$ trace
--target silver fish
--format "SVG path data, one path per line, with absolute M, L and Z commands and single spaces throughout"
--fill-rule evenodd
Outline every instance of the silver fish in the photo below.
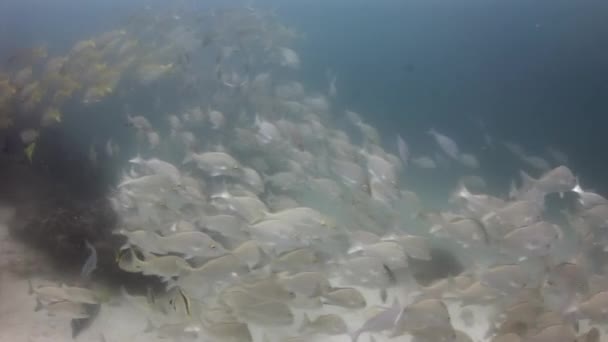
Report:
M 391 307 L 383 310 L 367 320 L 362 326 L 350 334 L 351 340 L 352 342 L 356 342 L 361 334 L 365 332 L 379 332 L 394 329 L 400 317 L 402 312 L 402 308 L 400 304 L 396 298 Z
M 98 257 L 97 256 L 97 252 L 94 246 L 90 244 L 86 239 L 85 242 L 86 247 L 90 252 L 89 256 L 86 260 L 81 270 L 81 277 L 84 279 L 88 279 L 90 278 L 92 273 L 96 270 Z
M 399 135 L 397 135 L 397 145 L 399 156 L 404 165 L 407 165 L 410 155 L 408 146 L 404 139 Z
M 516 264 L 508 264 L 504 265 L 499 265 L 486 269 L 481 276 L 481 284 L 505 293 L 512 293 L 525 287 L 531 282 L 530 273 L 522 265 Z
M 439 146 L 444 153 L 454 160 L 458 160 L 460 154 L 459 149 L 456 143 L 450 138 L 436 131 L 435 129 L 431 128 L 428 132 Z
M 525 257 L 537 256 L 547 256 L 553 248 L 562 238 L 563 234 L 559 226 L 544 221 L 540 221 L 531 225 L 516 229 L 505 235 L 501 242 L 505 248 L 507 253 L 519 256 L 522 261 Z
M 198 231 L 193 231 L 191 232 L 181 232 L 158 238 L 158 242 L 165 253 L 174 253 L 184 255 L 187 259 L 198 256 L 208 258 L 216 258 L 229 252 L 219 243 L 206 234 Z
M 343 319 L 339 316 L 334 314 L 327 314 L 321 315 L 311 321 L 308 315 L 304 314 L 302 323 L 298 331 L 304 334 L 313 334 L 336 335 L 340 335 L 348 333 L 348 329 L 346 324 Z
M 323 304 L 329 305 L 333 305 L 351 309 L 360 309 L 366 307 L 366 301 L 361 292 L 353 288 L 333 288 L 326 293 L 321 296 L 325 300 Z

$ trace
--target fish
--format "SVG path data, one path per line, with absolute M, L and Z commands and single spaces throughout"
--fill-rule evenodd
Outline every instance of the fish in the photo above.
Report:
M 394 283 L 394 273 L 382 263 L 382 261 L 375 257 L 365 256 L 354 256 L 342 261 L 338 262 L 338 273 L 340 274 L 353 285 L 376 288 L 386 288 Z
M 453 336 L 454 332 L 454 328 L 452 327 L 450 315 L 443 301 L 435 298 L 429 298 L 416 301 L 406 306 L 403 310 L 396 322 L 395 327 L 391 333 L 391 336 L 398 336 L 406 332 L 415 334 L 430 331 L 437 333 L 441 332 L 441 335 Z
M 578 195 L 578 202 L 582 207 L 584 209 L 590 209 L 596 206 L 601 205 L 608 205 L 608 199 L 604 198 L 603 196 L 593 192 L 583 190 L 578 182 L 571 190 Z
M 515 229 L 504 236 L 501 243 L 507 253 L 519 256 L 520 260 L 525 260 L 525 258 L 535 256 L 547 256 L 558 242 L 563 238 L 563 232 L 559 226 L 545 221 L 541 221 L 527 226 Z
M 181 339 L 185 338 L 194 339 L 198 338 L 201 333 L 202 333 L 203 329 L 202 325 L 192 322 L 168 323 L 155 327 L 149 319 L 148 319 L 146 328 L 144 329 L 144 333 L 155 332 L 158 337 L 164 339 Z
M 411 163 L 417 167 L 424 169 L 433 169 L 437 168 L 437 163 L 431 158 L 427 156 L 422 156 L 414 158 L 410 158 Z
M 399 135 L 397 135 L 397 145 L 399 156 L 402 162 L 406 167 L 410 156 L 409 146 L 408 148 L 408 146 L 404 139 Z
M 460 151 L 458 145 L 450 138 L 442 134 L 435 130 L 436 129 L 431 128 L 427 133 L 432 137 L 446 155 L 455 160 L 459 160 Z
M 533 187 L 546 194 L 556 193 L 560 193 L 562 194 L 573 190 L 577 184 L 577 179 L 568 167 L 562 165 L 548 171 L 538 179 L 533 181 Z
M 333 336 L 334 335 L 340 335 L 348 333 L 348 328 L 346 324 L 343 319 L 339 316 L 334 314 L 325 314 L 319 316 L 313 320 L 310 319 L 307 314 L 304 314 L 302 322 L 298 332 L 305 334 L 320 334 Z
M 577 341 L 582 342 L 599 342 L 601 337 L 599 331 L 597 327 L 594 327 L 584 334 L 580 336 L 579 336 Z
M 237 257 L 231 254 L 227 254 L 208 261 L 199 267 L 187 267 L 179 271 L 179 277 L 175 283 L 188 292 L 194 295 L 201 292 L 207 290 L 201 283 L 209 284 L 209 285 L 225 283 L 238 278 L 239 276 L 249 273 L 248 267 L 241 262 Z
M 283 287 L 292 292 L 308 297 L 318 297 L 329 292 L 331 288 L 331 285 L 325 274 L 321 272 L 309 271 L 306 271 L 293 274 L 283 273 L 278 273 L 278 281 Z
M 165 254 L 172 253 L 184 255 L 187 260 L 195 257 L 216 258 L 229 252 L 218 242 L 213 239 L 208 235 L 202 232 L 196 231 L 192 231 L 188 232 L 180 232 L 165 236 L 160 236 L 156 239 L 158 244 Z
M 256 137 L 261 144 L 263 145 L 280 142 L 282 140 L 282 136 L 279 130 L 276 125 L 269 121 L 263 119 L 258 115 L 256 113 L 254 125 L 257 131 L 256 133 Z
M 218 130 L 222 128 L 225 124 L 226 120 L 224 114 L 221 112 L 217 110 L 209 110 L 208 115 L 208 119 L 211 124 L 211 128 L 214 130 Z
M 49 316 L 66 318 L 73 319 L 85 318 L 89 317 L 85 304 L 81 303 L 72 302 L 67 300 L 63 300 L 51 302 L 46 304 L 42 304 L 38 299 L 34 311 L 36 312 L 44 309 Z
M 552 325 L 545 328 L 536 334 L 527 338 L 527 341 L 534 342 L 567 342 L 576 341 L 577 337 L 572 327 L 562 324 Z
M 328 92 L 327 92 L 329 97 L 336 97 L 337 93 L 336 83 L 337 79 L 337 77 L 333 71 L 327 69 L 326 74 L 326 75 L 328 79 Z
M 33 159 L 33 157 L 36 147 L 36 141 L 33 141 L 25 147 L 24 152 L 26 156 L 30 163 L 32 163 Z
M 460 163 L 469 168 L 476 169 L 480 167 L 480 165 L 478 159 L 474 155 L 466 153 L 463 153 L 459 155 L 458 160 Z
M 492 286 L 493 284 L 487 282 L 487 281 L 482 280 L 480 281 L 475 281 L 464 289 L 456 289 L 455 294 L 444 295 L 443 297 L 447 300 L 452 300 L 460 302 L 461 306 L 464 307 L 472 305 L 487 305 L 496 301 L 501 295 L 501 291 Z M 514 289 L 508 288 L 507 291 L 514 291 L 518 288 Z M 502 286 L 502 283 L 498 284 Z
M 154 254 L 164 254 L 165 250 L 160 244 L 160 240 L 161 236 L 155 232 L 144 230 L 128 231 L 124 229 L 120 229 L 114 232 L 114 234 L 124 235 L 127 239 L 127 243 L 125 245 L 121 246 L 120 250 L 124 250 L 134 246 L 138 248 L 143 251 Z
M 394 241 L 401 245 L 405 253 L 408 257 L 420 260 L 431 260 L 431 252 L 430 241 L 425 237 L 406 234 L 390 234 L 380 238 L 381 240 L 388 241 Z
M 144 159 L 138 155 L 134 158 L 129 160 L 129 163 L 142 166 L 146 169 L 151 173 L 167 177 L 174 184 L 180 184 L 180 177 L 181 179 L 180 171 L 173 165 L 169 163 L 156 158 Z
M 296 52 L 290 48 L 284 47 L 279 47 L 278 50 L 279 60 L 279 64 L 282 66 L 293 69 L 298 69 L 300 66 L 300 59 Z
M 81 270 L 81 278 L 86 280 L 91 278 L 92 273 L 96 270 L 97 266 L 98 259 L 97 252 L 94 246 L 90 244 L 86 239 L 85 241 L 85 246 L 90 252 L 89 256 L 86 260 Z
M 590 297 L 583 300 L 578 303 L 573 303 L 570 307 L 566 309 L 566 314 L 584 318 L 589 319 L 592 321 L 600 322 L 605 318 L 608 313 L 608 290 L 602 291 L 592 295 Z
M 531 281 L 530 275 L 526 269 L 521 264 L 505 264 L 493 266 L 484 271 L 481 277 L 481 284 L 505 293 L 513 293 L 517 290 L 525 288 Z
M 366 307 L 367 303 L 361 292 L 354 288 L 331 288 L 328 292 L 321 295 L 324 301 L 323 302 L 324 305 L 333 305 L 342 307 L 350 309 L 360 309 Z
M 73 318 L 70 323 L 71 328 L 72 332 L 72 338 L 74 339 L 83 331 L 87 329 L 91 325 L 98 315 L 101 308 L 101 304 L 83 304 L 88 315 L 87 317 L 77 318 Z
M 239 239 L 246 237 L 245 232 L 246 221 L 239 217 L 234 215 L 221 214 L 210 216 L 204 215 L 197 221 L 197 225 L 205 230 L 214 232 L 231 239 Z
M 396 167 L 392 163 L 381 157 L 373 154 L 369 154 L 366 156 L 368 175 L 369 173 L 370 180 L 375 180 L 388 183 L 392 185 L 396 185 L 398 177 L 397 176 L 397 171 Z
M 520 159 L 526 164 L 535 169 L 539 171 L 544 171 L 542 172 L 549 170 L 551 167 L 549 163 L 544 159 L 542 157 L 530 155 L 525 155 L 520 158 Z
M 470 328 L 474 326 L 475 322 L 475 315 L 471 309 L 465 308 L 460 313 L 459 317 L 463 322 L 467 328 Z
M 87 304 L 99 304 L 100 300 L 99 296 L 91 290 L 85 288 L 69 286 L 63 284 L 60 286 L 42 286 L 34 288 L 30 281 L 28 281 L 29 293 L 36 295 L 37 299 L 44 303 L 68 301 L 69 302 Z
M 444 218 L 441 219 L 442 223 L 434 225 L 430 230 L 430 233 L 436 236 L 441 237 L 446 236 L 454 239 L 465 248 L 468 248 L 472 245 L 486 245 L 490 243 L 490 238 L 485 226 L 480 221 L 473 218 L 463 217 L 455 217 L 447 220 Z
M 500 198 L 486 194 L 472 194 L 464 184 L 460 184 L 453 193 L 450 200 L 452 202 L 456 202 L 460 200 L 466 204 L 466 209 L 478 218 L 481 218 L 489 213 L 497 210 L 506 206 L 506 201 Z
M 462 275 L 461 276 L 449 277 L 446 279 L 439 279 L 426 286 L 421 286 L 421 291 L 424 296 L 431 298 L 442 298 L 445 293 L 462 291 L 472 285 L 474 280 L 471 276 Z
M 171 63 L 167 64 L 162 64 L 150 63 L 140 65 L 136 70 L 136 76 L 141 85 L 148 85 L 158 80 L 172 70 L 175 65 Z
M 222 341 L 233 342 L 252 342 L 253 340 L 248 324 L 246 323 L 235 321 L 229 321 L 225 322 L 203 322 L 203 326 L 208 334 L 215 338 Z
M 554 161 L 562 165 L 564 165 L 568 164 L 568 156 L 562 151 L 554 147 L 550 146 L 549 145 L 546 149 L 548 153 L 552 158 Z
M 273 271 L 278 272 L 286 272 L 295 273 L 313 269 L 322 261 L 319 255 L 312 249 L 304 247 L 283 253 L 278 255 L 270 261 L 270 266 Z
M 262 249 L 258 242 L 254 240 L 249 240 L 244 242 L 230 252 L 239 259 L 243 265 L 245 265 L 251 270 L 257 269 L 263 266 L 264 262 L 267 262 L 268 257 Z
M 166 282 L 179 275 L 185 270 L 190 269 L 190 265 L 182 258 L 174 255 L 156 256 L 148 253 L 144 253 L 144 259 L 139 259 L 132 249 L 129 249 L 119 255 L 118 260 L 118 264 L 121 269 L 128 272 L 141 273 L 144 275 L 148 275 L 157 276 Z
M 187 164 L 191 162 L 196 163 L 197 167 L 210 176 L 214 177 L 221 176 L 239 176 L 241 171 L 240 163 L 229 154 L 222 152 L 206 152 L 201 154 L 197 154 L 191 151 L 183 160 L 182 164 Z
M 506 334 L 494 337 L 492 340 L 492 342 L 521 342 L 522 340 L 520 336 L 514 333 L 508 333 Z
M 398 300 L 396 298 L 390 308 L 386 308 L 376 314 L 365 321 L 361 327 L 350 333 L 351 342 L 357 342 L 360 335 L 366 332 L 380 332 L 394 329 L 400 318 L 402 313 L 402 308 Z
M 387 267 L 391 269 L 397 269 L 406 268 L 408 265 L 408 261 L 406 253 L 399 243 L 392 241 L 381 241 L 376 243 L 367 245 L 357 245 L 353 246 L 349 249 L 348 254 L 353 254 L 357 253 L 359 254 L 377 258 Z
M 215 195 L 213 195 L 213 204 L 217 203 L 218 207 L 224 206 L 234 214 L 238 215 L 242 219 L 248 223 L 253 224 L 264 219 L 269 210 L 265 203 L 263 202 L 254 194 L 242 196 L 235 196 L 225 191 Z

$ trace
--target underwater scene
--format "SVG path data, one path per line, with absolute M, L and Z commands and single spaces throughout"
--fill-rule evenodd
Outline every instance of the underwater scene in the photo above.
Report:
M 608 157 L 605 151 L 608 114 L 608 3 L 597 0 L 324 0 L 207 1 L 113 0 L 3 0 L 0 9 L 0 342 L 87 342 L 608 342 Z

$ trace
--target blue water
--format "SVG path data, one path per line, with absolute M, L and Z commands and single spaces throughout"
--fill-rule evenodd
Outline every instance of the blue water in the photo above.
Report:
M 307 35 L 297 45 L 303 64 L 300 79 L 311 88 L 326 89 L 326 71 L 329 67 L 337 74 L 339 96 L 335 107 L 361 112 L 381 131 L 387 143 L 393 143 L 397 132 L 422 151 L 429 142 L 424 131 L 433 127 L 453 137 L 467 150 L 483 155 L 481 132 L 471 119 L 481 119 L 495 139 L 517 141 L 532 151 L 542 152 L 547 145 L 556 145 L 568 154 L 577 173 L 594 187 L 608 190 L 608 162 L 604 150 L 604 134 L 608 121 L 608 84 L 606 80 L 608 73 L 608 3 L 601 1 L 544 0 L 538 1 L 517 0 L 509 1 L 484 0 L 446 1 L 433 0 L 313 1 L 255 1 L 256 6 L 275 6 L 282 21 Z M 24 1 L 8 0 L 0 3 L 0 55 L 4 56 L 14 48 L 47 42 L 51 51 L 63 51 L 75 41 L 121 26 L 128 16 L 138 12 L 144 6 L 171 6 L 178 9 L 181 3 L 196 7 L 212 6 L 211 2 L 190 1 L 176 2 L 135 0 L 123 2 L 62 0 L 54 1 L 28 0 Z M 513 164 L 490 163 L 490 174 L 512 174 Z M 222 4 L 245 4 L 241 1 L 223 1 Z M 485 157 L 491 159 L 496 156 L 491 153 Z

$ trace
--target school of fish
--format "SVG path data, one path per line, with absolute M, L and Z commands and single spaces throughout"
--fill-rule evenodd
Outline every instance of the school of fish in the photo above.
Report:
M 112 31 L 76 44 L 65 57 L 47 59 L 46 49 L 35 49 L 26 53 L 38 67 L 16 65 L 25 58 L 12 60 L 13 72 L 0 76 L 0 127 L 20 120 L 8 112 L 23 116 L 39 107 L 41 124 L 23 129 L 21 136 L 28 159 L 35 161 L 33 147 L 44 126 L 62 122 L 61 106 L 78 95 L 81 106 L 93 106 L 130 87 L 155 87 L 169 79 L 182 86 L 191 86 L 197 95 L 178 110 L 153 116 L 127 109 L 124 115 L 135 148 L 130 148 L 117 137 L 108 139 L 103 152 L 110 158 L 124 161 L 109 199 L 120 221 L 113 233 L 124 240 L 115 260 L 122 271 L 159 278 L 165 290 L 139 294 L 121 291 L 122 304 L 135 306 L 149 325 L 139 333 L 176 341 L 292 342 L 301 341 L 385 341 L 598 342 L 604 338 L 608 312 L 608 267 L 597 257 L 608 252 L 608 199 L 581 186 L 564 153 L 552 147 L 548 159 L 529 154 L 516 143 L 504 142 L 505 151 L 516 156 L 524 170 L 503 194 L 471 190 L 486 186 L 480 176 L 465 177 L 439 208 L 428 206 L 408 187 L 409 168 L 428 169 L 451 167 L 470 175 L 483 167 L 483 161 L 437 128 L 428 128 L 428 141 L 436 150 L 435 156 L 416 155 L 404 136 L 387 141 L 361 114 L 349 109 L 338 109 L 332 100 L 339 95 L 339 78 L 329 70 L 327 91 L 315 91 L 291 78 L 303 62 L 290 45 L 299 35 L 277 22 L 273 14 L 249 7 L 195 14 L 176 13 L 133 18 L 129 28 Z M 94 290 L 64 285 L 30 287 L 40 309 L 73 321 L 87 318 L 106 303 Z M 412 262 L 431 260 L 434 248 L 448 249 L 464 266 L 464 272 L 423 284 L 413 275 Z M 86 241 L 91 256 L 84 263 L 83 278 L 93 282 L 97 257 L 94 247 Z M 547 210 L 549 196 L 564 201 L 574 197 L 574 204 L 556 214 Z M 211 57 L 209 61 L 192 62 L 199 48 Z M 192 21 L 205 29 L 192 31 Z

